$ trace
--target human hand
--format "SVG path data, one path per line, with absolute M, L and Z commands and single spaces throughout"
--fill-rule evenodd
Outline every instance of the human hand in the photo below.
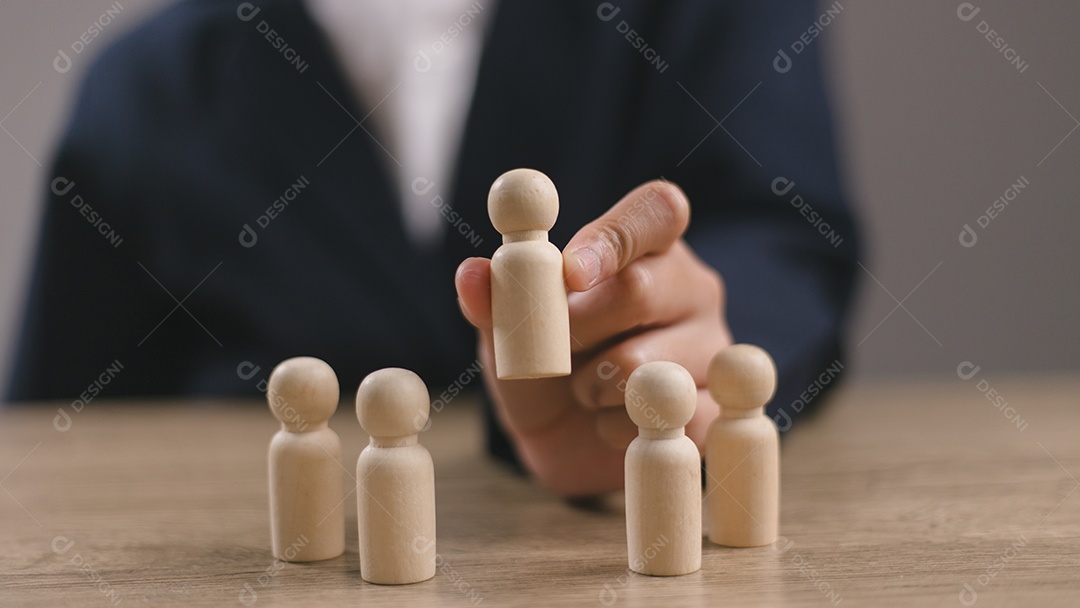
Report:
M 516 446 L 524 465 L 550 490 L 566 496 L 586 496 L 622 488 L 624 450 L 638 433 L 624 407 L 625 381 L 640 364 L 656 360 L 674 361 L 689 370 L 699 387 L 697 410 L 685 430 L 702 450 L 707 427 L 719 412 L 705 388 L 707 366 L 714 353 L 733 342 L 724 316 L 724 287 L 720 275 L 698 258 L 682 238 L 691 216 L 689 201 L 678 187 L 666 181 L 652 181 L 637 187 L 596 220 L 582 228 L 568 243 L 563 254 L 569 304 L 573 372 L 570 376 L 531 380 L 499 380 L 495 377 L 490 291 L 490 259 L 466 258 L 458 268 L 455 281 L 462 312 L 479 333 L 479 356 L 499 420 Z

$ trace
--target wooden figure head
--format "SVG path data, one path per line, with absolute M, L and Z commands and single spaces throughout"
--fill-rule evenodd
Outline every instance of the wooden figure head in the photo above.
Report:
M 777 381 L 777 373 L 775 364 L 769 354 L 760 347 L 749 344 L 736 344 L 719 351 L 711 360 L 708 370 L 708 388 L 712 397 L 721 407 L 721 411 L 745 411 L 763 407 L 772 397 L 775 392 Z
M 339 385 L 335 372 L 325 361 L 312 357 L 294 357 L 286 360 L 277 365 L 271 374 L 266 394 L 270 409 L 289 431 L 298 432 L 313 430 L 326 423 L 336 410 L 339 398 Z
M 402 438 L 416 435 L 425 428 L 429 416 L 430 406 L 429 394 L 426 386 L 416 373 L 402 368 L 385 368 L 369 374 L 361 383 L 357 392 L 356 401 L 357 416 L 363 429 L 372 437 L 383 438 Z
M 625 401 L 627 412 L 635 424 L 643 429 L 669 430 L 683 427 L 689 422 L 695 411 L 697 403 L 697 388 L 695 382 L 689 372 L 679 364 L 666 361 L 656 361 L 641 365 L 632 372 L 626 384 Z
M 489 192 L 488 201 L 488 212 L 493 225 L 502 235 L 524 231 L 547 231 L 552 228 L 558 216 L 559 206 L 558 193 L 552 181 L 543 173 L 530 169 L 514 169 L 503 174 L 495 180 Z

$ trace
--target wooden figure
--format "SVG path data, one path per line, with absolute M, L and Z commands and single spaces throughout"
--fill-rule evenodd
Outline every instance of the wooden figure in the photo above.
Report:
M 341 463 L 341 445 L 338 435 L 328 427 L 328 420 L 337 409 L 339 388 L 335 371 L 322 360 L 310 357 L 298 357 L 283 361 L 272 371 L 266 392 L 269 408 L 283 426 L 272 439 L 269 449 L 269 484 L 272 551 L 277 559 L 293 562 L 306 562 L 335 558 L 344 552 L 345 535 L 343 470 Z
M 707 503 L 709 538 L 713 543 L 733 547 L 751 547 L 771 545 L 777 537 L 779 522 L 779 436 L 775 425 L 764 413 L 764 407 L 774 394 L 777 381 L 776 365 L 766 351 L 750 344 L 737 344 L 719 351 L 711 361 L 708 371 L 708 390 L 720 407 L 720 415 L 710 426 L 706 439 Z
M 427 388 L 413 371 L 397 368 L 387 368 L 372 373 L 362 381 L 356 396 L 357 415 L 363 429 L 370 435 L 370 443 L 360 454 L 356 467 L 359 542 L 362 579 L 372 583 L 391 585 L 415 583 L 431 579 L 436 571 L 435 491 L 433 462 L 427 449 L 418 443 L 418 433 L 427 426 L 430 404 Z
M 571 371 L 571 356 L 567 294 L 563 272 L 563 258 L 559 249 L 549 242 L 547 232 L 555 224 L 559 207 L 558 195 L 554 185 L 545 174 L 530 169 L 515 169 L 503 174 L 491 186 L 488 201 L 488 212 L 494 226 L 503 236 L 503 243 L 493 255 L 491 263 L 491 292 L 496 374 L 499 379 L 543 378 L 569 375 Z
M 630 417 L 639 428 L 639 436 L 633 440 L 627 450 L 625 462 L 625 498 L 629 567 L 637 573 L 660 576 L 682 575 L 698 571 L 701 566 L 701 463 L 698 448 L 685 434 L 685 425 L 693 416 L 697 403 L 697 388 L 692 376 L 677 363 L 657 361 L 644 364 L 632 372 L 626 384 L 625 405 Z

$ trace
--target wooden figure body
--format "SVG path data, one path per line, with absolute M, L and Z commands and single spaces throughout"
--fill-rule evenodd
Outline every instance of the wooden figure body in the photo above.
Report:
M 356 401 L 357 415 L 361 425 L 370 436 L 370 443 L 360 454 L 356 468 L 358 521 L 361 575 L 367 582 L 390 585 L 415 583 L 431 579 L 436 571 L 436 547 L 434 468 L 430 454 L 418 441 L 418 433 L 427 425 L 430 403 L 427 388 L 414 372 L 398 368 L 386 368 L 367 375 L 358 389 Z
M 516 169 L 503 174 L 493 184 L 488 197 L 488 209 L 493 225 L 503 236 L 503 243 L 493 255 L 491 263 L 491 291 L 496 374 L 499 379 L 539 378 L 570 375 L 571 359 L 568 304 L 561 251 L 549 242 L 547 232 L 554 224 L 558 214 L 558 194 L 550 179 L 542 173 L 527 169 Z
M 269 448 L 269 487 L 272 548 L 275 558 L 293 563 L 330 559 L 343 554 L 345 541 L 344 488 L 340 439 L 326 424 L 338 406 L 339 390 L 336 375 L 331 367 L 321 360 L 309 357 L 297 357 L 282 362 L 272 371 L 267 390 L 268 403 L 272 412 L 282 423 L 282 428 L 274 435 Z
M 625 468 L 626 519 L 629 567 L 637 573 L 660 576 L 684 575 L 697 571 L 701 566 L 701 466 L 699 450 L 685 434 L 685 425 L 691 418 L 697 405 L 697 390 L 694 380 L 684 368 L 672 362 L 651 362 L 638 367 L 627 380 L 626 407 L 631 418 L 639 427 L 639 436 L 632 441 L 626 453 Z
M 761 348 L 747 344 L 737 344 L 720 351 L 711 361 L 708 373 L 708 387 L 711 395 L 720 406 L 720 415 L 709 428 L 706 440 L 706 485 L 709 538 L 713 543 L 733 547 L 754 547 L 772 544 L 777 538 L 779 523 L 779 435 L 773 422 L 764 413 L 764 407 L 774 393 L 776 386 L 776 368 L 770 356 Z

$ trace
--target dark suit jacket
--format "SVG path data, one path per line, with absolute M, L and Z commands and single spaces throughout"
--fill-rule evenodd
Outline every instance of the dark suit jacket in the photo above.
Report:
M 761 345 L 774 355 L 780 372 L 779 392 L 770 412 L 786 411 L 838 357 L 842 325 L 852 290 L 857 235 L 841 190 L 816 38 L 798 54 L 791 46 L 819 17 L 814 1 L 502 1 L 494 9 L 453 183 L 435 185 L 428 193 L 450 224 L 442 246 L 420 251 L 407 240 L 387 166 L 393 162 L 377 142 L 364 106 L 353 97 L 325 40 L 300 1 L 187 0 L 165 10 L 108 48 L 87 74 L 48 179 L 43 223 L 8 398 L 14 400 L 136 395 L 254 395 L 276 362 L 301 353 L 324 358 L 338 371 L 344 395 L 367 373 L 383 366 L 404 366 L 419 372 L 438 399 L 445 388 L 474 382 L 475 336 L 460 317 L 453 287 L 454 268 L 465 256 L 490 255 L 500 242 L 486 215 L 486 193 L 494 177 L 513 167 L 534 167 L 550 175 L 561 193 L 561 213 L 551 239 L 558 246 L 638 183 L 662 176 L 683 186 L 694 206 L 688 241 L 727 281 L 727 317 L 737 340 Z

